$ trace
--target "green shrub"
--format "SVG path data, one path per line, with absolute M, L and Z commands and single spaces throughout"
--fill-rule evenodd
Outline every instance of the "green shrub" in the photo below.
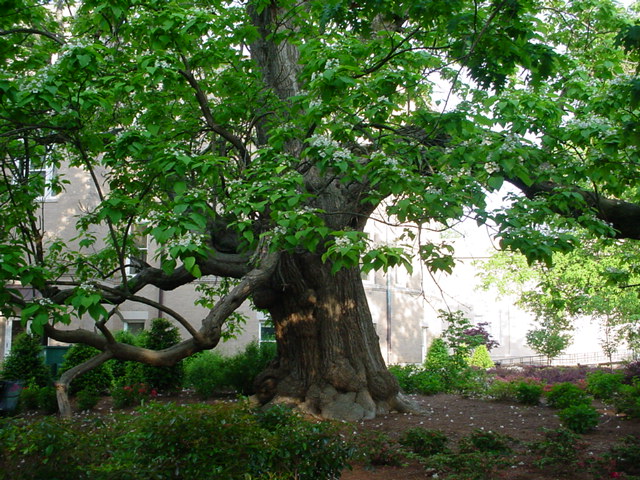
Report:
M 559 473 L 564 473 L 574 471 L 579 460 L 579 454 L 581 447 L 579 439 L 575 434 L 566 428 L 550 429 L 543 428 L 544 435 L 544 439 L 540 441 L 529 443 L 530 450 L 538 457 L 535 461 L 535 465 L 550 471 L 555 471 Z
M 37 394 L 37 400 L 38 408 L 46 414 L 53 414 L 57 412 L 58 408 L 56 392 L 55 388 L 51 386 L 41 387 Z
M 547 400 L 550 406 L 559 409 L 564 409 L 574 405 L 591 404 L 591 399 L 587 393 L 574 384 L 569 382 L 564 382 L 553 385 L 547 395 Z
M 97 417 L 70 422 L 50 417 L 43 420 L 0 420 L 0 478 L 15 480 L 45 479 L 50 480 L 76 479 L 81 480 L 172 480 L 185 478 L 227 480 L 309 480 L 339 478 L 353 450 L 342 440 L 336 423 L 308 421 L 285 409 L 277 409 L 268 413 L 257 413 L 245 404 L 188 405 L 151 404 L 132 415 L 115 416 L 107 422 Z
M 418 393 L 426 395 L 431 395 L 445 391 L 444 381 L 440 372 L 428 370 L 421 366 L 411 365 L 402 366 L 398 365 L 389 366 L 389 371 L 396 377 L 402 390 L 406 393 Z
M 406 453 L 394 442 L 389 437 L 386 433 L 378 431 L 363 431 L 355 438 L 356 446 L 356 455 L 357 459 L 370 466 L 391 466 L 400 467 L 404 465 L 407 459 Z
M 253 382 L 256 376 L 265 369 L 270 362 L 276 357 L 277 348 L 275 343 L 263 343 L 251 342 L 246 346 L 244 351 L 238 353 L 227 360 L 226 365 L 226 378 L 225 383 L 232 387 L 238 392 L 243 395 L 251 395 L 255 393 Z
M 428 457 L 436 454 L 448 452 L 447 446 L 448 438 L 442 431 L 426 429 L 419 427 L 407 429 L 400 438 L 399 443 L 408 448 L 414 453 L 422 457 Z
M 586 374 L 587 391 L 590 393 L 596 398 L 604 400 L 611 400 L 620 389 L 623 384 L 624 377 L 624 373 L 610 373 L 599 371 Z
M 431 478 L 436 478 L 443 474 L 442 478 L 457 480 L 493 480 L 502 476 L 501 472 L 505 471 L 511 463 L 509 459 L 500 454 L 488 454 L 484 452 L 473 451 L 473 452 L 450 454 L 437 454 L 430 457 L 426 463 L 426 467 L 429 472 Z
M 487 373 L 484 369 L 480 369 L 473 367 L 467 367 L 463 366 L 462 368 L 455 368 L 448 372 L 445 379 L 446 385 L 446 391 L 460 394 L 466 396 L 484 396 L 489 386 L 489 381 Z
M 201 398 L 206 399 L 210 397 L 217 391 L 226 386 L 227 382 L 228 374 L 225 370 L 226 366 L 226 359 L 216 352 L 207 351 L 198 354 L 187 360 L 185 364 L 185 385 L 194 389 Z
M 500 401 L 516 401 L 517 395 L 517 388 L 518 382 L 514 381 L 506 381 L 499 379 L 497 379 L 491 382 L 487 390 L 486 394 L 492 399 Z
M 8 380 L 21 380 L 24 385 L 29 385 L 34 384 L 41 387 L 48 386 L 51 382 L 51 372 L 49 367 L 45 363 L 43 355 L 43 347 L 41 346 L 39 337 L 24 333 L 17 336 L 9 354 L 4 361 L 2 368 L 2 378 Z
M 113 379 L 110 369 L 104 364 L 97 367 L 82 374 L 73 379 L 69 388 L 69 393 L 74 395 L 83 390 L 92 389 L 99 393 L 104 393 L 108 392 L 111 386 Z M 64 357 L 64 360 L 60 368 L 60 374 L 76 366 L 84 363 L 100 353 L 99 349 L 83 344 L 74 344 L 67 352 Z
M 617 393 L 613 398 L 613 404 L 617 411 L 633 418 L 640 418 L 640 379 L 635 379 L 632 385 L 622 385 Z
M 459 443 L 460 451 L 463 453 L 477 452 L 496 453 L 502 454 L 511 452 L 512 450 L 509 444 L 513 441 L 510 437 L 495 432 L 476 429 L 466 437 L 462 438 Z
M 38 398 L 40 387 L 34 383 L 30 383 L 22 388 L 19 395 L 19 408 L 22 410 L 38 410 Z
M 625 473 L 631 475 L 640 476 L 640 437 L 636 436 L 628 436 L 623 439 L 622 443 L 611 448 L 610 452 L 606 454 L 606 458 L 614 462 L 616 471 Z
M 84 425 L 62 420 L 56 417 L 45 417 L 45 419 L 32 421 L 21 419 L 6 423 L 0 429 L 0 458 L 1 462 L 0 477 L 13 480 L 61 480 L 65 479 L 88 480 L 94 478 L 87 469 L 92 462 L 98 462 L 104 454 L 103 448 L 97 440 Z
M 559 412 L 559 416 L 565 426 L 575 433 L 586 433 L 592 431 L 597 427 L 600 414 L 593 406 L 584 404 L 578 404 L 567 407 Z
M 522 380 L 515 382 L 515 397 L 517 402 L 526 405 L 538 405 L 543 392 L 543 386 L 536 382 Z
M 429 373 L 424 376 L 420 375 L 416 378 L 423 386 L 421 393 L 427 391 L 431 393 L 446 392 L 464 394 L 478 394 L 485 391 L 487 387 L 487 380 L 486 373 L 481 369 L 469 367 L 461 355 L 449 355 L 445 341 L 440 338 L 435 338 L 428 350 L 424 365 L 424 370 Z
M 476 347 L 473 352 L 472 356 L 469 358 L 468 363 L 469 366 L 484 369 L 489 369 L 495 367 L 495 364 L 490 357 L 489 352 L 486 346 L 483 344 Z
M 247 407 L 227 404 L 177 406 L 169 404 L 151 404 L 140 411 L 140 415 L 131 418 L 126 433 L 118 440 L 118 448 L 111 459 L 98 467 L 99 475 L 93 478 L 139 480 L 151 478 L 159 480 L 181 478 L 213 478 L 217 480 L 264 479 L 297 479 L 336 478 L 344 468 L 351 451 L 342 440 L 333 424 L 309 422 L 293 414 L 281 431 L 278 427 L 271 431 L 261 426 L 257 415 Z
M 99 401 L 100 397 L 98 393 L 92 388 L 87 388 L 89 389 L 81 390 L 76 396 L 77 404 L 77 408 L 81 411 L 93 410 Z
M 172 366 L 160 367 L 140 364 L 142 382 L 161 392 L 173 392 L 181 390 L 184 376 L 184 368 L 183 363 L 181 361 Z M 152 321 L 150 330 L 142 333 L 140 343 L 142 347 L 154 350 L 161 350 L 175 345 L 181 341 L 179 330 L 169 320 L 162 318 L 157 318 Z M 129 377 L 128 380 L 134 380 L 134 378 Z M 131 370 L 136 368 L 128 366 Z
M 135 365 L 137 362 L 126 361 L 117 359 L 112 359 L 105 363 L 111 371 L 111 375 L 114 381 L 118 381 L 123 380 L 126 376 L 128 367 L 130 369 L 130 365 Z M 114 334 L 115 340 L 121 343 L 132 345 L 139 345 L 140 341 L 140 338 L 128 331 L 119 331 Z
M 440 371 L 450 369 L 452 362 L 452 357 L 449 355 L 447 346 L 445 342 L 442 338 L 435 338 L 432 342 L 427 351 L 427 354 L 424 363 L 425 369 L 435 371 Z
M 113 404 L 115 408 L 123 408 L 142 405 L 157 397 L 157 392 L 158 391 L 144 383 L 132 383 L 130 384 L 122 381 L 116 383 L 111 393 Z

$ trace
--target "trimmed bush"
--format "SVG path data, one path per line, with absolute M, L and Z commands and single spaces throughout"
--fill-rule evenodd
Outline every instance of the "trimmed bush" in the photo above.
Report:
M 430 395 L 445 391 L 445 385 L 442 376 L 440 372 L 427 370 L 421 366 L 411 365 L 402 366 L 398 365 L 393 365 L 389 367 L 389 371 L 395 376 L 399 383 L 401 389 L 406 393 L 418 393 L 426 395 Z
M 57 398 L 55 388 L 51 386 L 41 387 L 37 394 L 37 406 L 43 413 L 48 414 L 52 414 L 57 413 L 58 409 Z
M 588 394 L 573 383 L 565 382 L 553 386 L 547 394 L 547 400 L 550 406 L 559 409 L 564 409 L 574 405 L 591 404 L 591 399 Z
M 181 361 L 172 366 L 161 367 L 139 364 L 142 382 L 146 384 L 160 392 L 175 392 L 181 390 L 184 376 L 184 369 L 183 362 Z M 162 318 L 157 318 L 152 321 L 150 330 L 141 334 L 141 346 L 153 350 L 161 350 L 175 345 L 181 341 L 179 330 L 169 320 Z M 128 374 L 136 367 L 127 366 Z M 127 380 L 134 380 L 132 374 Z
M 623 384 L 624 374 L 622 373 L 608 373 L 600 371 L 588 373 L 586 378 L 587 390 L 590 393 L 596 398 L 604 400 L 609 400 L 613 398 L 615 394 L 619 391 Z
M 225 383 L 232 387 L 239 393 L 243 395 L 251 395 L 255 393 L 253 382 L 257 375 L 263 371 L 271 361 L 275 359 L 277 351 L 277 347 L 275 343 L 263 343 L 251 342 L 246 346 L 245 350 L 229 358 L 226 364 L 226 369 L 227 377 Z
M 218 391 L 227 386 L 227 379 L 229 376 L 225 370 L 226 366 L 226 359 L 216 352 L 205 351 L 198 354 L 188 359 L 185 364 L 185 385 L 194 389 L 197 394 L 203 399 L 209 398 Z
M 114 408 L 123 408 L 142 405 L 157 397 L 157 390 L 144 383 L 127 383 L 123 381 L 116 383 L 111 392 Z
M 76 395 L 77 405 L 78 410 L 83 411 L 93 410 L 99 401 L 100 397 L 98 393 L 94 389 L 90 388 L 88 389 L 82 390 Z
M 565 426 L 572 431 L 580 434 L 589 432 L 593 430 L 597 427 L 600 414 L 593 406 L 584 404 L 579 404 L 577 405 L 570 406 L 560 411 L 559 416 Z
M 618 392 L 613 398 L 613 404 L 617 411 L 633 418 L 640 418 L 640 380 L 636 379 L 632 385 L 622 385 Z
M 309 422 L 293 414 L 272 431 L 262 427 L 258 416 L 247 407 L 227 404 L 182 406 L 151 404 L 130 420 L 126 433 L 118 440 L 113 457 L 97 467 L 97 479 L 125 479 L 133 480 L 189 478 L 215 478 L 220 480 L 286 478 L 306 480 L 337 477 L 346 464 L 350 450 L 340 438 L 334 424 Z
M 101 445 L 99 436 L 85 426 L 75 422 L 67 421 L 54 417 L 44 417 L 44 419 L 35 421 L 26 419 L 19 419 L 1 424 L 0 433 L 0 478 L 15 480 L 53 479 L 96 480 L 89 469 L 92 463 L 99 463 L 103 461 L 105 445 Z
M 429 370 L 440 371 L 450 368 L 452 363 L 452 359 L 448 352 L 448 349 L 445 341 L 441 338 L 435 338 L 432 342 L 428 349 L 424 364 L 425 369 Z
M 69 390 L 70 394 L 74 395 L 83 390 L 93 389 L 97 393 L 104 393 L 108 392 L 111 386 L 113 379 L 110 369 L 104 363 L 97 367 L 78 376 L 72 380 Z M 60 373 L 63 373 L 70 369 L 87 361 L 100 353 L 99 349 L 83 344 L 74 344 L 67 352 L 64 357 L 64 361 L 60 368 Z
M 537 405 L 540 403 L 540 399 L 543 393 L 543 387 L 541 384 L 534 381 L 529 381 L 523 380 L 515 383 L 515 397 L 517 402 L 526 405 Z
M 2 368 L 2 378 L 8 380 L 22 380 L 24 385 L 36 385 L 40 387 L 48 386 L 51 382 L 51 372 L 49 368 L 45 363 L 43 355 L 43 348 L 40 343 L 40 338 L 36 336 L 24 333 L 17 336 L 9 354 L 4 361 Z
M 487 347 L 483 344 L 475 348 L 472 355 L 468 361 L 469 366 L 484 369 L 489 369 L 494 367 L 495 365 L 490 356 Z
M 130 369 L 129 365 L 137 363 L 135 362 L 125 361 L 116 359 L 112 359 L 105 363 L 111 371 L 111 375 L 114 381 L 118 381 L 123 380 L 126 376 L 128 367 Z M 113 335 L 116 341 L 130 345 L 139 345 L 140 340 L 139 336 L 137 336 L 128 331 L 118 331 Z
M 40 387 L 34 383 L 32 383 L 23 387 L 20 392 L 19 401 L 19 408 L 22 410 L 38 410 L 38 399 Z

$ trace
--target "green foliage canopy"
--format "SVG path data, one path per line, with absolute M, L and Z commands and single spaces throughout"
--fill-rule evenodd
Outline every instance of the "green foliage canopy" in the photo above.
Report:
M 15 0 L 0 19 L 0 141 L 2 169 L 0 208 L 5 228 L 0 233 L 0 307 L 8 314 L 18 309 L 36 331 L 89 314 L 103 331 L 114 306 L 131 299 L 148 284 L 172 289 L 204 275 L 243 279 L 263 252 L 309 252 L 321 255 L 334 272 L 363 264 L 363 270 L 409 264 L 409 251 L 397 246 L 373 244 L 361 228 L 378 206 L 401 223 L 450 225 L 467 216 L 496 225 L 503 247 L 524 252 L 528 260 L 549 262 L 553 251 L 567 251 L 579 243 L 573 228 L 580 226 L 597 236 L 640 238 L 637 118 L 637 27 L 630 16 L 610 0 L 527 0 L 477 3 L 465 0 L 417 2 L 385 1 L 232 2 L 208 0 L 189 3 L 157 0 L 71 1 L 62 6 L 28 0 Z M 77 238 L 69 245 L 42 228 L 43 195 L 61 193 L 72 178 L 67 167 L 88 176 L 95 199 L 76 219 Z M 429 269 L 451 270 L 453 260 L 448 246 L 428 243 L 413 229 L 406 229 L 404 242 L 420 240 L 417 251 Z M 134 228 L 141 222 L 156 246 L 152 262 L 137 261 L 138 275 L 128 276 L 129 259 L 139 257 Z M 524 192 L 499 210 L 488 210 L 485 195 L 498 191 L 506 180 Z M 33 287 L 42 298 L 28 301 L 14 285 Z M 457 99 L 435 95 L 443 83 Z M 57 168 L 59 175 L 42 175 Z

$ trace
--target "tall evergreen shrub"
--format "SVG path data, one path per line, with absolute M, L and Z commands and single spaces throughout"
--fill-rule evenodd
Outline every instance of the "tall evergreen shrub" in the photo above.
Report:
M 141 374 L 143 382 L 161 392 L 171 392 L 181 390 L 184 374 L 184 366 L 182 361 L 181 361 L 172 366 L 164 367 L 159 367 L 147 365 L 141 365 Z M 162 318 L 157 318 L 152 321 L 150 330 L 142 335 L 141 346 L 154 350 L 161 350 L 175 345 L 181 341 L 179 330 L 169 320 Z
M 22 380 L 25 385 L 34 384 L 40 387 L 47 386 L 51 381 L 51 372 L 49 367 L 45 363 L 39 337 L 25 333 L 16 337 L 15 341 L 10 352 L 3 365 L 1 377 L 6 380 Z

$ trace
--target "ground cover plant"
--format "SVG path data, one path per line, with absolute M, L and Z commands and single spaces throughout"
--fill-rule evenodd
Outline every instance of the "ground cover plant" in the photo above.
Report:
M 209 445 L 211 435 L 221 436 L 219 428 L 229 429 L 229 438 L 241 439 L 244 446 L 237 449 L 239 455 L 253 460 L 242 467 L 249 469 L 268 460 L 253 450 L 278 445 L 279 452 L 273 460 L 277 463 L 287 456 L 286 465 L 299 473 L 308 468 L 335 472 L 331 459 L 317 457 L 337 455 L 344 463 L 339 471 L 345 480 L 388 480 L 401 478 L 482 479 L 556 480 L 561 477 L 572 480 L 601 480 L 605 478 L 633 478 L 639 450 L 640 419 L 618 415 L 614 406 L 593 398 L 592 404 L 598 413 L 596 429 L 585 433 L 576 433 L 565 427 L 558 410 L 547 405 L 544 396 L 538 405 L 521 403 L 514 399 L 497 401 L 488 397 L 448 394 L 412 395 L 408 398 L 419 408 L 420 414 L 393 413 L 366 421 L 335 424 L 306 423 L 284 406 L 267 411 L 237 410 L 229 397 L 211 396 L 206 403 L 229 415 L 227 428 L 210 421 L 203 421 L 206 440 L 199 437 L 194 416 L 200 417 L 206 409 L 198 392 L 186 390 L 179 394 L 159 395 L 143 408 L 114 409 L 113 397 L 102 397 L 93 413 L 77 413 L 72 423 L 57 424 L 57 418 L 37 416 L 19 417 L 2 426 L 2 446 L 8 438 L 16 447 L 2 450 L 2 467 L 19 464 L 19 459 L 36 459 L 44 451 L 40 466 L 31 465 L 24 472 L 8 478 L 56 478 L 33 476 L 35 467 L 50 475 L 56 475 L 51 462 L 65 466 L 74 459 L 68 457 L 70 437 L 81 444 L 106 446 L 118 436 L 118 454 L 88 449 L 78 453 L 79 462 L 88 465 L 95 478 L 141 478 L 145 475 L 164 479 L 170 464 L 184 472 L 199 472 L 196 461 L 190 464 L 183 447 L 191 447 L 198 462 L 213 462 L 209 453 L 199 453 L 201 445 Z M 210 471 L 220 475 L 235 475 L 233 468 L 222 472 L 210 463 Z M 24 422 L 26 433 L 7 427 L 12 422 Z M 296 464 L 301 456 L 316 462 L 313 467 Z M 270 478 L 292 478 L 290 469 Z M 144 452 L 132 454 L 150 442 L 155 444 Z M 32 424 L 33 418 L 42 419 L 42 424 Z M 70 465 L 69 472 L 83 470 Z M 112 455 L 106 463 L 102 460 L 105 455 Z M 86 438 L 87 432 L 92 432 L 97 436 Z M 134 471 L 133 476 L 126 476 L 128 470 Z M 220 447 L 231 451 L 233 446 Z
M 175 479 L 189 478 L 230 480 L 261 479 L 270 480 L 336 478 L 346 465 L 351 449 L 338 433 L 337 424 L 307 420 L 289 409 L 280 408 L 275 411 L 258 411 L 243 403 L 193 404 L 185 407 L 172 403 L 152 403 L 129 415 L 110 417 L 86 417 L 81 421 L 46 417 L 42 419 L 10 419 L 0 422 L 0 479 L 5 480 L 57 479 L 63 470 L 65 478 L 100 480 Z

